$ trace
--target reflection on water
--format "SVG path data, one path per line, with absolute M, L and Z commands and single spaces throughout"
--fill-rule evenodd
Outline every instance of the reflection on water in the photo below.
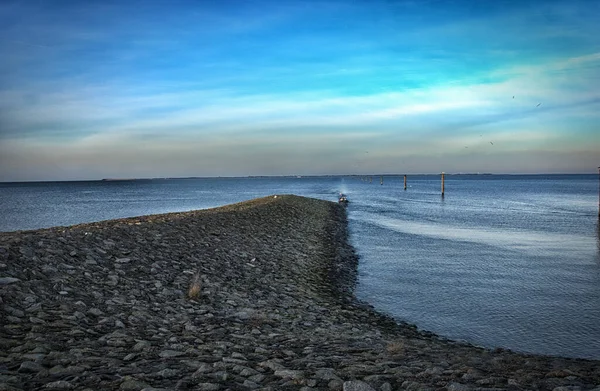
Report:
M 597 236 L 596 235 L 597 243 L 597 247 L 598 251 L 597 258 L 599 265 L 600 263 L 600 213 L 599 216 L 596 226 Z

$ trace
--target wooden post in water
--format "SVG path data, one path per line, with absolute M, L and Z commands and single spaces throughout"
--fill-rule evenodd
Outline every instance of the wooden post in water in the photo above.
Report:
M 383 185 L 383 176 L 381 176 L 380 179 L 380 185 Z
M 598 217 L 600 221 L 600 165 L 598 168 Z
M 445 188 L 445 174 L 443 171 L 441 174 L 441 193 L 442 197 L 444 196 Z
M 404 175 L 404 190 L 408 189 L 407 188 L 407 175 Z

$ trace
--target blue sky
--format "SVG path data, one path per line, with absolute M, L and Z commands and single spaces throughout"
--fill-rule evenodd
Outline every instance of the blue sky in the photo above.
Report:
M 390 173 L 482 172 L 509 173 L 593 173 L 600 162 L 600 3 L 596 1 L 285 1 L 7 1 L 0 3 L 0 181 L 97 179 L 107 177 L 146 177 Z

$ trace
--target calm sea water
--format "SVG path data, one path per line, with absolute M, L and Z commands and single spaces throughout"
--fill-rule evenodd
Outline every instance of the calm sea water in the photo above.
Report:
M 402 177 L 384 177 L 383 187 L 376 176 L 371 184 L 354 177 L 201 179 L 98 182 L 0 183 L 0 231 L 31 229 L 124 217 L 213 207 L 272 194 L 290 193 L 335 201 L 338 192 L 346 192 L 351 202 L 348 207 L 352 242 L 360 256 L 357 296 L 392 316 L 447 337 L 489 347 L 502 347 L 524 352 L 600 359 L 600 233 L 598 225 L 598 184 L 596 175 L 547 176 L 447 176 L 446 197 L 441 198 L 439 176 L 408 176 L 408 190 L 403 190 Z

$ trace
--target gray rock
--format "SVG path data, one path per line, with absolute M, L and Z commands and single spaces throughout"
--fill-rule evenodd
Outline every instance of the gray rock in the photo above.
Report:
M 36 373 L 42 370 L 43 369 L 42 365 L 39 364 L 35 362 L 27 361 L 21 364 L 18 370 L 18 372 L 23 373 Z
M 259 383 L 259 384 L 267 377 L 263 374 L 259 374 L 261 373 L 248 377 L 248 381 L 249 380 L 255 383 Z
M 200 383 L 199 385 L 198 383 L 197 389 L 201 391 L 217 391 L 220 389 L 220 385 L 213 383 Z
M 12 277 L 0 277 L 0 286 L 1 286 L 12 284 L 21 281 L 20 279 Z
M 121 384 L 119 388 L 120 390 L 127 391 L 140 391 L 143 389 L 148 387 L 148 384 L 145 383 L 134 379 L 128 379 L 121 383 Z
M 336 375 L 333 369 L 329 368 L 321 368 L 323 369 L 318 369 L 315 373 L 314 377 L 318 379 L 329 381 L 327 380 L 341 380 L 341 378 Z
M 243 386 L 249 389 L 256 389 L 260 387 L 260 385 L 247 379 L 243 381 Z
M 226 382 L 230 377 L 229 373 L 225 371 L 218 371 L 211 374 L 211 376 L 215 379 L 222 382 Z
M 328 382 L 328 387 L 330 390 L 337 391 L 341 391 L 343 388 L 343 382 L 340 380 L 332 380 Z
M 368 383 L 362 381 L 356 380 L 352 380 L 354 381 L 347 381 L 343 383 L 343 391 L 377 391 L 371 387 Z
M 97 308 L 92 308 L 88 310 L 87 313 L 88 314 L 98 317 L 104 314 L 104 312 Z
M 379 391 L 392 391 L 392 389 L 391 384 L 386 382 L 387 383 L 383 383 L 379 389 Z
M 67 381 L 59 380 L 60 381 L 56 381 L 49 383 L 48 383 L 43 387 L 47 389 L 62 390 L 68 390 L 73 389 L 75 388 L 73 384 Z
M 185 353 L 180 351 L 170 350 L 164 350 L 159 353 L 159 357 L 164 358 L 172 358 L 181 356 L 185 355 Z
M 453 382 L 446 386 L 448 391 L 469 391 L 473 388 L 471 386 L 459 383 Z
M 133 351 L 136 352 L 140 352 L 147 349 L 151 347 L 151 346 L 150 342 L 146 341 L 138 341 L 132 348 Z
M 175 369 L 166 368 L 156 373 L 158 376 L 165 379 L 170 379 L 178 377 L 180 371 Z
M 280 377 L 286 379 L 291 379 L 296 380 L 304 378 L 304 374 L 303 371 L 297 370 L 282 369 L 280 370 L 276 370 L 274 373 L 275 376 Z
M 70 366 L 66 368 L 61 365 L 57 365 L 49 369 L 49 372 L 48 372 L 51 376 L 56 377 L 62 377 L 76 374 L 80 373 L 84 371 L 84 368 L 80 366 Z

